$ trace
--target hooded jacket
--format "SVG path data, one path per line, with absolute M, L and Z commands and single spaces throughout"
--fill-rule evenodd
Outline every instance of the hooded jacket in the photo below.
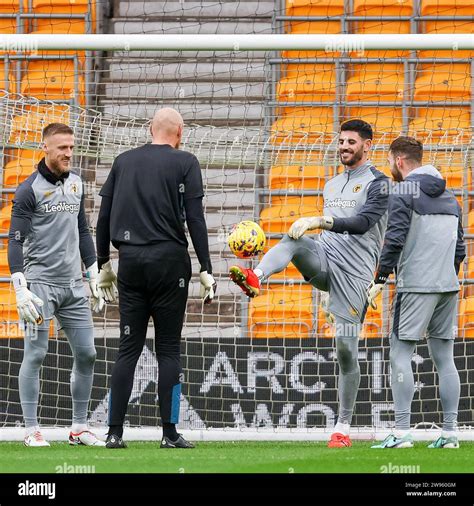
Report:
M 459 285 L 457 273 L 466 253 L 463 234 L 461 209 L 452 192 L 446 189 L 446 183 L 437 169 L 429 164 L 413 170 L 401 183 L 393 186 L 389 198 L 388 223 L 378 269 L 379 274 L 389 275 L 395 267 L 397 274 L 397 292 L 405 292 L 436 293 L 458 291 Z

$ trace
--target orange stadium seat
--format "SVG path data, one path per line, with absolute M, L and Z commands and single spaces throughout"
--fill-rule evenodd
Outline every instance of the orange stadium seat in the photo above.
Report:
M 44 156 L 44 152 L 42 150 L 20 149 L 11 149 L 4 152 L 4 158 L 6 163 L 17 161 L 23 159 L 26 164 L 26 160 L 30 160 L 32 164 L 36 163 Z
M 472 0 L 422 0 L 420 12 L 422 16 L 471 16 L 471 20 L 451 19 L 453 20 L 439 19 L 424 20 L 420 24 L 420 33 L 433 34 L 474 33 L 473 6 Z M 474 52 L 466 50 L 452 51 L 427 50 L 418 52 L 418 56 L 423 58 L 434 57 L 445 57 L 466 58 L 474 56 Z
M 276 190 L 287 189 L 289 192 L 297 190 L 318 190 L 323 188 L 326 178 L 331 172 L 330 168 L 322 166 L 306 165 L 300 164 L 298 165 L 284 165 L 272 166 L 270 170 L 269 181 L 269 187 Z
M 10 272 L 8 262 L 8 251 L 5 247 L 5 249 L 0 249 L 0 277 L 8 277 L 10 276 Z
M 461 264 L 461 268 L 460 275 L 464 275 L 466 278 L 470 279 L 474 279 L 474 256 L 470 256 L 467 260 L 467 267 L 465 271 L 463 271 L 463 269 L 464 261 L 462 265 Z
M 344 12 L 344 0 L 287 0 L 286 5 L 286 16 L 318 16 L 326 18 L 333 18 L 332 20 L 310 21 L 293 21 L 287 22 L 285 32 L 295 34 L 336 34 L 341 33 L 341 22 L 340 18 Z M 324 51 L 282 51 L 281 56 L 284 58 L 311 58 L 328 56 L 328 53 Z M 333 56 L 339 55 L 339 52 L 333 52 Z
M 310 196 L 296 195 L 289 193 L 286 195 L 272 195 L 270 198 L 270 205 L 273 206 L 311 207 L 322 209 L 323 205 L 323 197 L 315 195 Z
M 41 143 L 42 129 L 50 123 L 59 122 L 69 124 L 70 120 L 70 107 L 66 105 L 59 105 L 55 104 L 50 106 L 24 106 L 24 114 L 13 117 L 9 141 L 10 144 L 25 143 Z
M 467 64 L 432 64 L 421 66 L 417 73 L 414 91 L 414 101 L 446 102 L 451 100 L 456 101 L 464 101 L 469 102 L 471 98 L 471 85 L 470 66 Z
M 340 15 L 344 13 L 344 0 L 286 0 L 286 16 L 313 16 L 332 17 Z
M 42 30 L 46 30 L 50 33 L 87 33 L 96 31 L 94 25 L 96 17 L 96 1 L 84 0 L 32 0 L 32 13 L 42 15 L 64 15 L 64 18 L 35 18 L 33 26 L 35 31 Z M 85 18 L 71 18 L 70 15 L 88 15 L 90 23 L 90 30 L 88 32 Z
M 314 321 L 312 289 L 311 285 L 294 285 L 283 289 L 273 289 L 266 291 L 263 295 L 251 300 L 249 310 L 249 319 L 248 323 L 250 336 L 254 338 L 306 338 L 311 336 Z
M 416 110 L 416 118 L 412 120 L 409 126 L 409 135 L 413 135 L 419 138 L 426 143 L 433 139 L 435 143 L 441 140 L 447 143 L 467 143 L 471 137 L 470 114 L 469 108 L 447 107 L 439 108 L 433 107 L 431 108 L 421 108 Z
M 35 51 L 35 55 L 51 60 L 60 57 L 69 57 L 71 58 L 75 56 L 78 58 L 79 69 L 83 70 L 85 66 L 85 57 L 86 53 L 85 51 L 63 50 L 54 50 L 50 51 Z M 32 35 L 64 34 L 80 34 L 85 33 L 80 28 L 72 26 L 58 24 L 53 27 L 41 29 L 30 33 Z
M 20 13 L 20 8 L 22 13 L 26 13 L 28 5 L 28 0 L 0 0 L 0 33 L 5 34 L 9 34 L 20 33 L 19 27 L 17 27 L 17 17 L 1 17 L 3 13 L 9 15 L 12 14 L 16 14 Z M 25 18 L 22 22 L 25 27 Z M 22 32 L 25 32 L 24 28 Z
M 470 234 L 474 234 L 474 210 L 470 211 L 469 210 L 467 221 L 467 228 L 465 229 L 465 233 Z
M 286 233 L 293 222 L 299 218 L 304 216 L 308 217 L 318 215 L 322 213 L 322 207 L 311 206 L 311 207 L 299 205 L 285 205 L 281 206 L 273 206 L 263 209 L 260 215 L 260 225 L 265 232 L 282 233 Z
M 10 202 L 10 204 L 3 206 L 0 210 L 0 233 L 8 233 L 10 226 L 12 208 L 12 204 Z
M 345 120 L 358 118 L 367 122 L 373 127 L 374 141 L 377 143 L 389 144 L 392 140 L 401 135 L 403 128 L 402 108 L 398 106 L 399 107 L 350 107 L 346 109 L 344 118 Z M 386 164 L 387 152 L 382 152 L 383 158 L 382 162 Z
M 288 146 L 279 145 L 274 146 L 270 154 L 272 164 L 275 166 L 297 165 L 326 166 L 328 167 L 328 174 L 334 174 L 339 161 L 337 154 L 334 150 L 329 153 L 325 145 L 320 148 L 301 150 L 296 146 Z M 332 138 L 332 142 L 335 142 L 335 133 L 327 137 Z
M 382 295 L 379 295 L 376 301 L 377 303 L 377 309 L 373 309 L 373 308 L 369 306 L 365 318 L 363 326 L 361 332 L 360 338 L 379 338 L 383 337 L 382 303 Z
M 69 60 L 43 60 L 33 62 L 28 65 L 28 70 L 25 74 L 21 82 L 21 93 L 25 95 L 30 95 L 41 100 L 69 100 L 74 99 L 83 106 L 85 98 L 85 91 L 84 80 L 75 73 L 73 61 Z
M 270 196 L 270 200 L 271 198 L 270 205 L 273 206 L 286 206 L 306 208 L 323 208 L 323 200 L 322 196 L 296 196 L 289 194 L 287 195 Z
M 291 21 L 288 26 L 287 33 L 304 35 L 309 34 L 337 34 L 341 33 L 341 21 L 311 21 L 313 22 Z M 340 56 L 340 51 L 334 50 L 328 51 L 322 50 L 318 51 L 300 50 L 302 51 L 291 50 L 283 51 L 281 53 L 282 58 L 308 58 L 331 57 Z
M 466 338 L 474 338 L 474 297 L 472 296 L 460 300 L 459 309 L 459 336 Z
M 300 67 L 293 65 L 288 69 L 287 76 L 279 81 L 276 92 L 278 100 L 283 101 L 311 101 L 315 102 L 328 101 L 334 101 L 336 97 L 336 82 L 335 67 L 332 65 L 305 65 Z M 307 67 L 310 67 L 312 71 L 308 72 Z
M 13 61 L 9 61 L 8 67 L 5 63 L 5 60 L 0 60 L 0 89 L 5 90 L 10 92 L 14 92 L 16 91 L 12 85 L 15 82 L 14 75 L 12 72 L 12 65 L 14 65 Z
M 353 22 L 352 32 L 358 34 L 391 34 L 395 33 L 404 34 L 410 34 L 410 20 L 383 20 L 384 17 L 413 16 L 413 0 L 354 0 L 353 16 L 376 17 L 380 19 L 357 21 Z M 369 58 L 400 57 L 408 55 L 408 51 L 393 51 L 386 50 L 382 51 L 358 51 L 350 53 L 353 56 L 364 56 Z
M 35 160 L 30 158 L 21 158 L 8 162 L 5 166 L 3 177 L 3 185 L 6 187 L 16 187 L 22 182 L 29 177 L 30 174 L 35 170 L 35 166 L 38 160 L 39 159 Z
M 403 99 L 404 85 L 404 76 L 403 72 L 383 66 L 378 69 L 372 65 L 368 65 L 363 71 L 353 74 L 347 81 L 346 97 L 348 101 L 388 101 L 401 102 Z
M 18 320 L 18 315 L 16 305 L 16 300 L 15 293 L 12 286 L 9 282 L 2 282 L 0 285 L 0 321 L 14 321 Z M 8 276 L 10 275 L 8 272 Z
M 299 144 L 303 146 L 307 143 L 322 143 L 327 140 L 326 134 L 334 132 L 334 111 L 332 107 L 322 108 L 315 107 L 313 108 L 284 108 L 284 115 L 272 124 L 270 143 Z

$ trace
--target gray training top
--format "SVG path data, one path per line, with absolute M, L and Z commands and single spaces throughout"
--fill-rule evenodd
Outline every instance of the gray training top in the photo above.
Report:
M 397 266 L 397 292 L 437 293 L 457 291 L 459 287 L 457 272 L 466 252 L 463 236 L 462 215 L 460 207 L 451 191 L 446 189 L 446 183 L 437 169 L 429 164 L 413 170 L 402 182 L 394 186 L 389 199 L 389 220 L 378 272 L 388 276 Z
M 55 286 L 68 287 L 82 281 L 81 257 L 87 269 L 97 260 L 92 239 L 87 223 L 85 214 L 83 184 L 81 178 L 75 173 L 69 172 L 58 178 L 50 171 L 42 158 L 37 168 L 17 189 L 14 197 L 9 235 L 8 258 L 11 274 L 24 271 L 26 279 L 30 282 L 41 283 Z
M 387 212 L 389 189 L 389 179 L 375 167 L 369 161 L 355 169 L 348 169 L 327 182 L 323 190 L 324 204 L 324 215 L 334 217 L 334 227 L 329 231 L 323 231 L 320 235 L 320 241 L 329 261 L 335 264 L 349 276 L 369 282 L 373 279 L 373 274 L 377 265 L 387 221 Z

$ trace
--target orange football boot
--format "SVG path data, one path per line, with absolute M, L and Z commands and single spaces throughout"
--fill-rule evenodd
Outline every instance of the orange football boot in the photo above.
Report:
M 238 266 L 232 266 L 229 271 L 229 275 L 231 280 L 239 286 L 244 292 L 247 296 L 252 298 L 258 296 L 260 292 L 260 283 L 258 278 L 252 269 L 242 267 Z
M 338 448 L 351 447 L 352 443 L 350 437 L 341 433 L 336 433 L 332 434 L 330 439 L 328 443 L 328 448 Z

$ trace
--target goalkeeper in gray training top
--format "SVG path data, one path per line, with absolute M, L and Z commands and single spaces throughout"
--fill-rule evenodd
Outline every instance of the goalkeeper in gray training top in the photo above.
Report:
M 413 438 L 410 432 L 411 405 L 415 389 L 411 360 L 417 344 L 426 335 L 430 354 L 439 375 L 439 389 L 443 413 L 443 429 L 440 437 L 430 444 L 428 448 L 459 448 L 456 432 L 457 416 L 460 392 L 460 381 L 453 357 L 459 284 L 458 273 L 466 252 L 463 237 L 461 209 L 452 192 L 446 189 L 446 183 L 436 168 L 431 165 L 422 165 L 423 145 L 412 137 L 400 137 L 393 141 L 389 149 L 389 160 L 393 177 L 399 184 L 394 186 L 389 199 L 388 225 L 377 273 L 368 290 L 368 300 L 372 305 L 391 272 L 396 269 L 396 291 L 390 340 L 391 385 L 393 394 L 395 413 L 395 432 L 374 448 L 401 448 L 413 446 Z
M 8 257 L 20 320 L 26 322 L 23 358 L 19 374 L 19 392 L 26 432 L 24 444 L 31 447 L 51 446 L 44 438 L 40 429 L 37 416 L 40 381 L 39 372 L 47 352 L 50 323 L 53 317 L 57 318 L 68 339 L 74 359 L 71 375 L 72 424 L 69 440 L 70 445 L 105 446 L 87 427 L 87 414 L 91 393 L 96 353 L 94 342 L 93 322 L 87 293 L 82 278 L 81 259 L 86 269 L 86 275 L 91 291 L 91 301 L 95 310 L 99 311 L 104 303 L 98 292 L 98 269 L 93 241 L 87 224 L 84 204 L 85 194 L 81 177 L 70 170 L 70 166 L 74 145 L 74 131 L 66 124 L 52 123 L 43 129 L 43 149 L 45 156 L 38 164 L 37 169 L 17 188 L 13 204 L 9 234 Z
M 321 302 L 327 318 L 331 323 L 336 321 L 336 351 L 339 368 L 339 417 L 328 445 L 331 449 L 351 446 L 349 431 L 360 380 L 360 372 L 358 360 L 358 338 L 367 307 L 366 287 L 372 278 L 379 256 L 386 224 L 389 180 L 385 175 L 377 170 L 368 159 L 373 135 L 371 125 L 361 120 L 349 120 L 342 125 L 339 137 L 339 156 L 345 170 L 327 182 L 323 190 L 324 204 L 324 217 L 302 217 L 292 225 L 287 235 L 265 255 L 255 270 L 234 266 L 230 268 L 230 277 L 248 296 L 253 297 L 259 294 L 261 282 L 273 274 L 282 271 L 291 261 L 303 275 L 306 281 L 322 291 Z M 304 235 L 306 230 L 321 229 L 321 234 L 313 238 Z

